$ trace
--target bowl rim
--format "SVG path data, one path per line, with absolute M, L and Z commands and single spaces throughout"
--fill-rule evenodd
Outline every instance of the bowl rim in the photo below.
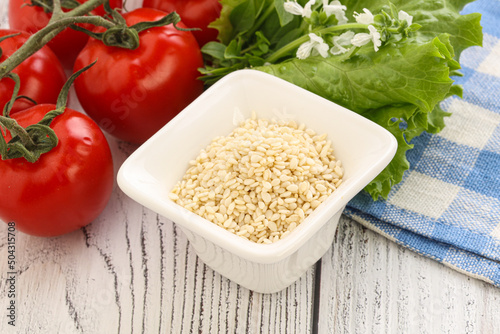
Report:
M 119 168 L 117 175 L 117 182 L 119 187 L 124 193 L 137 202 L 177 224 L 182 228 L 187 228 L 193 233 L 238 256 L 250 261 L 265 264 L 279 262 L 296 251 L 314 235 L 332 217 L 340 210 L 344 209 L 348 202 L 358 193 L 377 175 L 385 168 L 395 155 L 397 147 L 397 140 L 388 130 L 358 114 L 291 83 L 267 73 L 251 69 L 243 69 L 228 74 L 209 88 L 130 155 Z M 246 76 L 250 76 L 256 79 L 278 83 L 286 88 L 299 91 L 303 94 L 312 95 L 317 98 L 327 101 L 349 112 L 349 115 L 377 130 L 379 135 L 387 142 L 386 148 L 377 161 L 348 186 L 341 185 L 329 197 L 286 237 L 274 243 L 268 244 L 258 244 L 240 237 L 195 214 L 174 202 L 169 198 L 163 198 L 152 196 L 141 188 L 140 183 L 134 176 L 134 172 L 141 166 L 140 161 L 148 153 L 148 149 L 164 134 L 190 116 L 189 110 L 193 110 L 192 106 L 213 94 L 220 87 L 224 85 L 230 85 L 232 81 L 241 80 Z M 314 220 L 321 222 L 314 224 Z

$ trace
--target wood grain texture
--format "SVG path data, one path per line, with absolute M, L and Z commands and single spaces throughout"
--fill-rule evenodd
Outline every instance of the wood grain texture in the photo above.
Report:
M 347 218 L 342 218 L 335 241 L 329 252 L 322 258 L 319 318 L 318 328 L 321 333 L 498 333 L 500 326 L 500 290 L 491 285 L 452 270 L 437 262 L 419 255 L 384 238 L 374 232 Z
M 8 1 L 2 1 L 2 2 L 0 5 L 0 29 L 4 28 L 8 28 L 8 19 L 7 15 L 8 7 Z
M 332 247 L 322 259 L 319 276 L 313 267 L 297 282 L 281 292 L 273 294 L 259 294 L 240 287 L 205 266 L 193 252 L 186 238 L 175 224 L 132 201 L 115 186 L 111 201 L 99 218 L 86 228 L 61 237 L 46 239 L 16 233 L 16 298 L 17 316 L 15 329 L 7 324 L 6 308 L 10 300 L 7 295 L 7 225 L 0 223 L 0 333 L 127 333 L 312 333 L 373 333 L 500 333 L 500 289 L 466 276 L 406 249 L 346 218 L 342 218 Z M 110 138 L 116 169 L 135 148 Z M 6 0 L 0 0 L 0 27 L 6 27 Z
M 215 333 L 309 333 L 311 328 L 314 273 L 313 269 L 288 289 L 276 294 L 258 294 L 241 287 L 219 275 L 199 261 L 180 229 L 173 223 L 132 201 L 115 186 L 111 201 L 100 217 L 89 226 L 64 236 L 49 239 L 32 237 L 17 232 L 16 239 L 17 280 L 16 284 L 18 315 L 15 329 L 10 327 L 3 316 L 0 321 L 0 333 Z M 6 295 L 7 261 L 7 226 L 3 223 L 0 227 L 0 302 L 2 313 L 10 300 Z M 133 148 L 110 138 L 116 166 L 120 165 Z

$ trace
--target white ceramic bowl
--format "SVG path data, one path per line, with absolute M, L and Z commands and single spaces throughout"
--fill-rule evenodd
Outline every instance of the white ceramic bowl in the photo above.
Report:
M 166 217 L 180 226 L 200 259 L 217 272 L 246 288 L 259 292 L 268 293 L 284 289 L 303 275 L 331 246 L 340 216 L 347 202 L 367 185 L 392 159 L 398 146 L 395 138 L 385 129 L 357 114 L 281 79 L 255 70 L 241 70 L 226 76 L 206 91 L 140 147 L 124 162 L 118 173 L 118 185 L 128 196 L 148 208 Z M 245 119 L 250 117 L 253 110 L 259 118 L 295 120 L 320 134 L 327 133 L 333 147 L 336 158 L 342 161 L 345 171 L 343 182 L 335 192 L 285 238 L 272 244 L 257 244 L 239 237 L 187 210 L 170 200 L 168 193 L 187 171 L 189 161 L 194 159 L 216 136 L 226 136 Z

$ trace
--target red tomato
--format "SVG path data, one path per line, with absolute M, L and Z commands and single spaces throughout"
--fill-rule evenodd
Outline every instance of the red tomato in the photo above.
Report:
M 44 154 L 34 163 L 27 162 L 24 158 L 0 160 L 0 219 L 7 223 L 12 221 L 16 223 L 16 228 L 27 234 L 46 237 L 61 235 L 80 228 L 92 222 L 104 209 L 112 193 L 114 176 L 111 152 L 105 137 L 99 127 L 87 116 L 79 112 L 67 108 L 65 112 L 54 119 L 50 126 L 55 132 L 59 139 L 58 145 L 50 151 Z M 50 110 L 55 109 L 54 105 L 45 104 L 21 111 L 11 116 L 21 125 L 25 127 L 37 122 Z M 8 142 L 10 135 L 4 136 Z
M 46 46 L 41 49 L 18 65 L 12 72 L 18 74 L 20 78 L 20 88 L 19 95 L 23 95 L 29 97 L 38 103 L 56 103 L 60 91 L 67 79 L 62 66 L 55 54 Z M 0 29 L 0 37 L 20 33 L 20 35 L 8 38 L 0 43 L 0 47 L 2 54 L 0 57 L 0 63 L 10 57 L 29 37 L 28 33 L 15 30 Z M 0 79 L 0 111 L 11 98 L 14 88 L 14 81 L 8 78 Z M 25 99 L 19 99 L 15 103 L 11 111 L 13 113 L 27 108 L 33 106 L 33 103 Z
M 200 75 L 197 69 L 203 66 L 203 60 L 198 44 L 190 31 L 178 31 L 172 24 L 165 26 L 152 28 L 140 32 L 140 46 L 134 50 L 106 46 L 100 41 L 91 39 L 76 59 L 74 71 L 77 71 L 97 59 L 96 64 L 77 78 L 74 85 L 78 98 L 85 112 L 97 122 L 105 131 L 122 140 L 134 143 L 142 143 L 157 131 L 199 95 L 203 90 L 203 83 L 197 79 Z M 123 15 L 129 26 L 144 21 L 154 21 L 164 17 L 167 13 L 149 8 L 140 8 Z
M 158 9 L 169 13 L 175 11 L 180 15 L 182 23 L 191 28 L 199 28 L 203 30 L 199 31 L 192 31 L 197 40 L 200 46 L 202 46 L 208 42 L 217 40 L 218 32 L 216 29 L 208 28 L 209 24 L 219 18 L 222 6 L 218 0 L 143 0 L 143 7 L 148 7 Z
M 29 6 L 26 4 L 31 4 L 31 0 L 9 0 L 9 8 L 8 12 L 9 24 L 11 28 L 26 31 L 33 34 L 47 25 L 51 17 L 51 13 L 45 13 L 42 7 L 38 6 Z M 48 45 L 59 58 L 65 67 L 72 67 L 74 60 L 89 38 L 85 33 L 77 31 L 67 28 L 49 41 Z M 113 8 L 122 7 L 122 0 L 110 0 L 110 4 Z M 99 15 L 104 13 L 102 6 L 91 13 Z M 80 25 L 90 30 L 94 27 L 90 25 Z M 77 0 L 82 3 L 88 0 Z

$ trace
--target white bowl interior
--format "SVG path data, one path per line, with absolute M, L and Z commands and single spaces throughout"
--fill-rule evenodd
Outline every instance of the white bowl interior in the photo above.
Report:
M 118 183 L 121 189 L 134 200 L 237 255 L 261 263 L 272 263 L 282 259 L 296 250 L 365 186 L 390 162 L 397 148 L 396 140 L 388 131 L 363 117 L 292 84 L 271 75 L 253 70 L 241 70 L 226 76 L 205 92 L 132 154 L 121 167 L 118 176 Z M 342 161 L 345 171 L 342 185 L 293 232 L 285 238 L 271 245 L 259 245 L 232 234 L 179 206 L 168 198 L 168 193 L 182 177 L 188 168 L 188 162 L 196 157 L 215 137 L 228 135 L 240 122 L 251 116 L 253 110 L 259 118 L 294 120 L 305 125 L 320 134 L 327 133 L 333 147 L 335 156 Z

